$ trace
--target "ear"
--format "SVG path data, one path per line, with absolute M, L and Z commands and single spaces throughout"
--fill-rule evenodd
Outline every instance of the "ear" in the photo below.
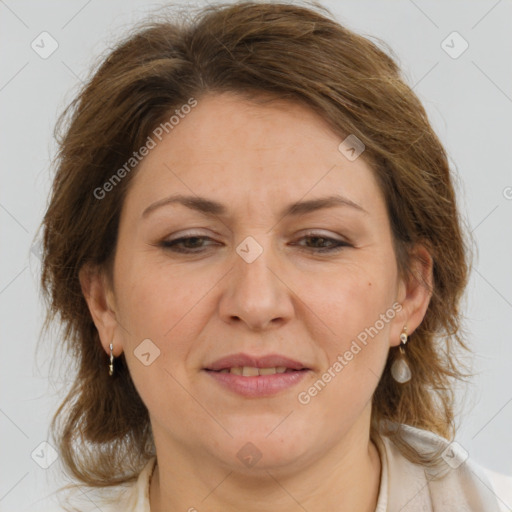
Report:
M 119 326 L 116 318 L 114 294 L 103 271 L 86 263 L 79 271 L 79 276 L 82 292 L 88 305 L 89 310 L 100 337 L 101 343 L 107 355 L 110 355 L 110 343 L 113 343 L 113 353 L 116 357 L 120 355 L 122 351 L 122 344 L 120 340 L 116 341 L 116 336 Z
M 400 344 L 399 336 L 404 326 L 407 327 L 407 334 L 411 335 L 421 323 L 426 313 L 432 295 L 433 285 L 433 258 L 425 246 L 421 244 L 417 244 L 410 252 L 410 270 L 409 275 L 403 276 L 399 279 L 397 301 L 401 304 L 402 308 L 397 314 L 394 320 L 390 333 L 390 346 L 396 346 Z

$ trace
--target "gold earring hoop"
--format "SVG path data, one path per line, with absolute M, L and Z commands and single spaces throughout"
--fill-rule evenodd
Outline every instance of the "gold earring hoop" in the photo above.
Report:
M 114 362 L 113 349 L 113 345 L 114 344 L 110 343 L 110 353 L 109 372 L 109 376 L 112 376 L 114 372 L 114 368 L 113 364 Z
M 399 354 L 393 362 L 391 369 L 391 374 L 394 380 L 402 384 L 407 382 L 411 380 L 412 375 L 410 367 L 408 363 L 404 348 L 408 340 L 407 330 L 407 326 L 405 324 L 402 331 L 400 337 Z

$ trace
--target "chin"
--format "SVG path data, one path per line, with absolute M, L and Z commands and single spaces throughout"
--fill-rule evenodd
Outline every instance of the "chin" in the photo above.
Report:
M 307 458 L 307 444 L 303 439 L 308 436 L 300 434 L 289 425 L 287 429 L 283 429 L 279 434 L 276 430 L 269 434 L 271 430 L 266 428 L 245 430 L 241 435 L 232 431 L 233 439 L 229 439 L 229 448 L 217 455 L 232 471 L 254 475 L 260 472 L 268 478 L 268 472 L 283 469 L 290 469 L 300 465 Z M 274 428 L 279 423 L 275 421 Z M 219 444 L 215 450 L 219 451 Z

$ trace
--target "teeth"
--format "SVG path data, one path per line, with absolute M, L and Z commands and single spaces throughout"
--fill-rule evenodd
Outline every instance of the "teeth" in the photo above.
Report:
M 284 366 L 280 366 L 278 367 L 261 368 L 249 367 L 233 367 L 229 369 L 224 369 L 220 370 L 220 373 L 229 373 L 242 376 L 247 377 L 262 375 L 272 375 L 277 373 L 280 374 L 293 371 L 292 369 L 288 369 Z
M 259 374 L 259 369 L 254 367 L 243 367 L 242 370 L 242 375 L 245 377 L 254 376 L 258 376 Z
M 276 368 L 272 367 L 274 368 L 260 368 L 259 371 L 259 375 L 271 375 L 276 373 Z

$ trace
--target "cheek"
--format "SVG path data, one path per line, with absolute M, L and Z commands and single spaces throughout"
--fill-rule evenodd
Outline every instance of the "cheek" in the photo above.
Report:
M 396 275 L 391 264 L 387 267 L 361 261 L 356 264 L 341 264 L 334 270 L 311 278 L 300 288 L 299 297 L 303 297 L 306 303 L 311 304 L 311 308 L 326 325 L 340 338 L 356 335 L 357 331 L 373 325 L 380 315 L 392 306 L 396 291 Z
M 215 282 L 211 273 L 184 270 L 183 266 L 155 263 L 154 258 L 145 258 L 141 255 L 119 265 L 119 293 L 120 299 L 119 308 L 126 322 L 126 326 L 132 338 L 154 338 L 163 342 L 165 338 L 172 336 L 172 332 L 185 316 L 191 313 L 194 307 L 198 304 Z
M 334 394 L 347 393 L 357 396 L 367 394 L 368 390 L 376 385 L 385 363 L 389 347 L 389 330 L 396 315 L 395 290 L 396 285 L 394 268 L 391 264 L 387 268 L 374 264 L 345 265 L 325 278 L 312 281 L 308 289 L 303 289 L 304 296 L 309 298 L 305 301 L 318 318 L 317 326 L 320 330 L 311 328 L 313 338 L 323 351 L 325 370 L 329 369 L 331 375 L 327 375 L 325 379 L 331 379 L 334 384 L 329 386 Z M 359 387 L 362 382 L 368 382 L 370 388 L 364 389 Z
M 340 282 L 331 281 L 329 291 L 317 296 L 322 298 L 310 308 L 321 312 L 322 330 L 311 331 L 315 345 L 323 352 L 323 366 L 313 380 L 298 390 L 301 395 L 297 397 L 305 413 L 321 424 L 334 425 L 340 428 L 348 428 L 365 408 L 371 399 L 380 379 L 386 360 L 389 347 L 389 331 L 395 312 L 391 295 L 383 284 L 366 279 L 362 281 L 347 278 Z
M 191 280 L 187 277 L 176 273 L 155 271 L 146 266 L 144 270 L 131 272 L 131 276 L 141 276 L 131 280 L 127 276 L 123 286 L 123 300 L 121 309 L 126 322 L 126 330 L 123 329 L 125 355 L 131 376 L 141 398 L 151 412 L 163 423 L 170 421 L 172 411 L 178 409 L 194 409 L 187 401 L 189 397 L 182 387 L 189 377 L 187 366 L 188 357 L 201 328 L 200 317 L 207 317 L 207 312 L 203 309 L 207 302 L 200 301 L 210 287 L 205 280 Z
M 169 390 L 169 396 L 165 397 L 166 402 L 178 400 L 183 391 L 178 384 L 188 382 L 197 370 L 194 364 L 198 359 L 191 356 L 198 350 L 197 343 L 205 326 L 215 314 L 215 303 L 212 298 L 219 283 L 219 276 L 226 272 L 206 265 L 201 268 L 191 264 L 187 270 L 184 266 L 166 264 L 164 269 L 161 265 L 141 260 L 140 264 L 132 266 L 123 283 L 123 302 L 121 308 L 128 332 L 122 332 L 125 339 L 125 352 L 133 379 L 143 399 L 156 400 L 163 389 Z M 139 347 L 142 341 L 150 339 L 157 348 L 153 349 L 148 345 L 157 355 L 153 363 L 147 367 L 136 357 L 140 352 Z

